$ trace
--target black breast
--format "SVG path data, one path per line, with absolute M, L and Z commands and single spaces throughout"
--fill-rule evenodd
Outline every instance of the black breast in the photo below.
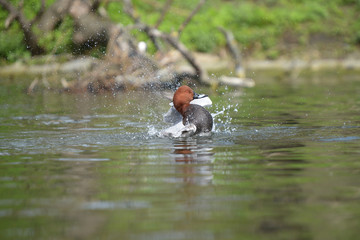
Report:
M 213 119 L 210 113 L 203 107 L 199 105 L 194 104 L 190 104 L 190 106 L 185 110 L 184 115 L 183 124 L 185 125 L 189 123 L 195 124 L 196 128 L 196 133 L 205 132 L 209 132 L 212 130 L 213 124 Z

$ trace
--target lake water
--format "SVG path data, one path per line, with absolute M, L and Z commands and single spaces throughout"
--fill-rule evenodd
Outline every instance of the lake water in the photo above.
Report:
M 360 229 L 360 74 L 334 73 L 319 75 L 300 75 L 299 80 L 289 81 L 286 76 L 268 78 L 264 75 L 254 75 L 256 87 L 242 90 L 223 87 L 216 89 L 196 88 L 196 92 L 208 94 L 214 102 L 209 112 L 224 112 L 216 117 L 216 130 L 212 136 L 184 139 L 161 138 L 156 134 L 168 126 L 162 122 L 162 116 L 169 108 L 169 101 L 159 92 L 120 92 L 114 95 L 70 94 L 45 90 L 27 96 L 24 85 L 15 85 L 11 79 L 1 79 L 0 98 L 0 239 L 145 239 L 164 240 L 207 239 L 359 239 Z

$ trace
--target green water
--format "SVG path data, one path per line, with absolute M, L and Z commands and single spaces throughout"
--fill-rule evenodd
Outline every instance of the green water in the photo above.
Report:
M 221 87 L 216 91 L 209 89 L 195 89 L 201 93 L 209 94 L 214 104 L 210 109 L 212 113 L 225 111 L 216 117 L 216 130 L 210 138 L 173 139 L 157 137 L 157 133 L 168 126 L 162 122 L 162 116 L 169 108 L 168 101 L 158 92 L 130 92 L 113 95 L 67 94 L 54 91 L 40 91 L 30 95 L 25 94 L 24 86 L 13 84 L 13 80 L 1 79 L 0 98 L 0 239 L 200 239 L 359 239 L 360 227 L 360 76 L 331 74 L 325 77 L 306 77 L 301 81 L 268 80 L 262 76 L 253 76 L 259 80 L 255 88 L 242 90 Z

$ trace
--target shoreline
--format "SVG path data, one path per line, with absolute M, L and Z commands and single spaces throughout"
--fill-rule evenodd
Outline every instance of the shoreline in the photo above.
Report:
M 351 58 L 337 59 L 314 59 L 306 60 L 299 58 L 295 59 L 261 60 L 243 59 L 243 66 L 247 72 L 254 71 L 274 71 L 281 72 L 304 71 L 314 72 L 323 71 L 345 70 L 360 71 L 360 59 Z M 15 76 L 27 75 L 36 76 L 58 74 L 81 74 L 90 70 L 96 65 L 105 61 L 88 56 L 71 59 L 64 62 L 58 62 L 53 59 L 50 63 L 38 64 L 25 63 L 21 61 L 8 65 L 0 66 L 0 76 Z M 194 55 L 197 62 L 206 70 L 212 72 L 227 70 L 232 73 L 234 63 L 228 58 L 212 54 L 196 53 Z M 174 59 L 176 69 L 192 71 L 191 67 L 187 65 L 185 61 L 181 59 Z

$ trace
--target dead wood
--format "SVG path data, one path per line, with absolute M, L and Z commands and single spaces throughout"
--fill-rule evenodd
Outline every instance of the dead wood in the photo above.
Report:
M 133 7 L 131 0 L 123 0 L 124 13 L 132 18 L 134 24 L 126 27 L 111 21 L 107 16 L 106 10 L 101 8 L 102 14 L 98 13 L 101 0 L 57 0 L 49 7 L 45 9 L 45 1 L 41 0 L 41 8 L 31 21 L 25 18 L 21 8 L 13 6 L 8 0 L 0 0 L 0 4 L 10 13 L 6 21 L 6 27 L 10 25 L 14 20 L 18 21 L 24 33 L 24 40 L 32 55 L 37 55 L 46 52 L 39 44 L 36 36 L 30 28 L 34 23 L 44 33 L 54 30 L 63 21 L 66 16 L 70 16 L 74 22 L 73 44 L 79 48 L 93 48 L 101 45 L 106 47 L 106 55 L 104 61 L 82 77 L 77 83 L 61 82 L 67 89 L 76 88 L 85 88 L 93 92 L 101 92 L 101 89 L 110 90 L 115 90 L 132 87 L 161 85 L 163 86 L 177 84 L 185 78 L 191 78 L 202 84 L 209 84 L 207 73 L 196 60 L 191 51 L 179 40 L 179 36 L 207 0 L 200 0 L 195 8 L 184 21 L 175 33 L 167 33 L 159 31 L 158 28 L 164 20 L 174 0 L 167 0 L 164 4 L 159 18 L 154 27 L 143 23 Z M 129 32 L 135 28 L 144 31 L 160 53 L 164 50 L 159 46 L 166 44 L 180 53 L 193 69 L 193 72 L 177 72 L 171 68 L 162 69 L 157 61 L 137 49 L 138 44 Z
M 236 42 L 233 34 L 231 31 L 227 30 L 222 27 L 218 27 L 219 30 L 224 34 L 226 41 L 227 48 L 230 54 L 234 60 L 235 65 L 234 70 L 236 75 L 241 78 L 245 77 L 245 70 L 243 66 L 242 65 L 242 60 L 240 52 L 236 44 Z

